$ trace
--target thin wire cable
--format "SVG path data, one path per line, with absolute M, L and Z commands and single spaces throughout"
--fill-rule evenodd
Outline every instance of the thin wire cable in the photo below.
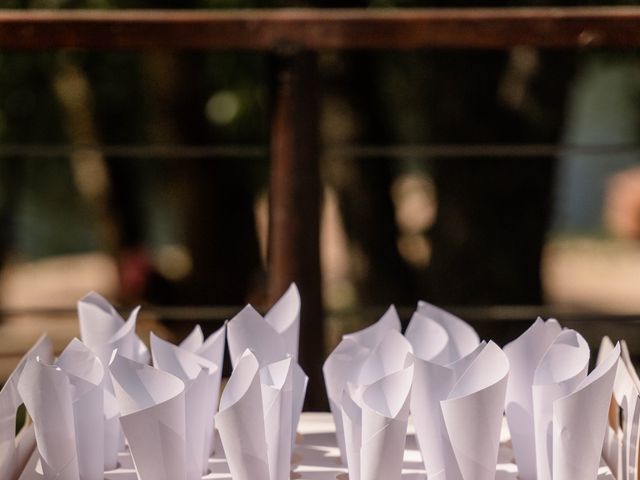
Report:
M 530 158 L 576 155 L 602 157 L 624 154 L 632 154 L 640 156 L 640 144 L 583 145 L 561 144 L 484 144 L 455 145 L 449 144 L 433 145 L 409 144 L 407 145 L 327 145 L 321 149 L 324 156 L 332 158 L 379 159 L 394 159 L 477 158 L 481 159 L 502 158 Z M 85 145 L 5 144 L 0 146 L 0 158 L 18 157 L 33 158 L 53 158 L 66 157 L 83 152 L 98 153 L 107 157 L 139 159 L 250 159 L 267 158 L 270 152 L 267 145 L 164 145 L 160 144 L 142 145 Z

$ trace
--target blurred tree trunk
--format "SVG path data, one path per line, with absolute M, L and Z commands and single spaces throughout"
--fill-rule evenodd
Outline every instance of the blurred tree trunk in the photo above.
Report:
M 73 158 L 74 164 L 85 163 L 84 167 L 76 165 L 79 189 L 83 192 L 81 174 L 82 170 L 88 182 L 96 181 L 96 177 L 104 177 L 105 184 L 100 192 L 86 193 L 85 197 L 94 212 L 95 221 L 98 225 L 99 239 L 103 248 L 113 256 L 118 266 L 120 277 L 119 293 L 121 302 L 134 303 L 145 297 L 151 260 L 147 251 L 148 230 L 147 213 L 144 208 L 145 196 L 149 194 L 147 172 L 143 160 L 128 157 L 98 156 L 91 154 L 86 158 Z M 71 95 L 79 96 L 78 91 L 86 91 L 82 97 L 70 102 L 63 102 L 67 107 L 67 114 L 72 130 L 69 135 L 75 143 L 96 143 L 106 145 L 131 145 L 144 144 L 147 138 L 145 130 L 147 118 L 140 54 L 131 53 L 114 53 L 89 52 L 75 55 L 75 65 L 67 69 L 83 71 L 79 86 L 71 84 L 68 89 Z
M 557 158 L 553 156 L 525 157 L 515 155 L 498 158 L 437 158 L 431 164 L 438 200 L 437 220 L 431 233 L 432 255 L 426 278 L 426 291 L 431 302 L 448 305 L 471 304 L 540 304 L 544 300 L 540 273 L 541 256 L 550 224 L 553 204 L 552 194 Z M 564 105 L 576 58 L 575 52 L 552 52 L 526 48 L 515 48 L 509 51 L 440 51 L 427 55 L 429 77 L 425 87 L 428 95 L 429 141 L 436 144 L 500 144 L 557 143 L 561 137 L 564 121 Z M 474 2 L 472 6 L 508 6 L 511 2 Z M 463 1 L 454 6 L 467 6 L 470 2 Z
M 540 273 L 540 261 L 552 213 L 552 191 L 557 158 L 551 156 L 539 157 L 506 156 L 499 158 L 441 158 L 433 161 L 433 174 L 438 200 L 437 220 L 432 232 L 432 257 L 427 276 L 428 299 L 446 305 L 463 304 L 539 304 L 544 301 Z M 429 95 L 430 141 L 437 144 L 493 144 L 558 143 L 562 132 L 565 99 L 572 73 L 575 54 L 540 52 L 529 49 L 515 49 L 511 52 L 440 52 L 429 56 L 430 78 L 426 88 Z
M 143 206 L 143 199 L 155 182 L 164 183 L 165 189 L 158 195 L 163 205 L 178 204 L 182 214 L 178 220 L 183 245 L 190 260 L 191 267 L 185 278 L 169 280 L 152 271 L 144 293 L 149 301 L 164 304 L 243 304 L 262 279 L 253 207 L 254 185 L 252 172 L 244 160 L 213 158 L 191 159 L 172 159 L 170 164 L 158 160 L 158 165 L 127 158 L 106 158 L 112 184 L 111 207 L 122 231 L 121 242 L 122 248 L 135 251 L 149 245 L 147 213 Z M 91 54 L 84 63 L 92 84 L 96 85 L 95 100 L 100 136 L 105 143 L 142 143 L 147 142 L 195 145 L 211 144 L 218 140 L 205 116 L 206 102 L 214 91 L 215 83 L 207 66 L 207 54 L 200 52 L 158 52 L 141 55 L 117 54 L 107 57 Z M 146 1 L 133 3 L 123 0 L 117 6 L 145 8 L 200 8 L 200 2 L 192 0 L 186 3 L 168 0 L 146 5 Z
M 152 292 L 153 300 L 162 303 L 239 305 L 244 303 L 259 283 L 261 270 L 253 206 L 255 191 L 249 164 L 240 159 L 205 158 L 199 159 L 177 160 L 170 172 L 179 187 L 168 195 L 178 195 L 183 209 L 184 244 L 191 258 L 192 269 L 187 277 L 173 284 L 156 285 L 156 291 Z M 212 90 L 205 77 L 205 55 L 196 53 L 167 54 L 165 65 L 168 71 L 151 71 L 152 76 L 167 74 L 173 77 L 161 97 L 166 104 L 164 111 L 166 124 L 171 126 L 173 141 L 191 145 L 215 143 L 212 130 L 205 117 L 205 106 Z
M 514 156 L 500 158 L 438 158 L 428 162 L 437 190 L 438 213 L 436 223 L 429 235 L 432 247 L 429 265 L 418 292 L 412 280 L 412 271 L 399 255 L 396 245 L 397 233 L 389 189 L 398 164 L 370 159 L 350 169 L 343 185 L 337 184 L 350 241 L 360 248 L 368 268 L 359 285 L 363 301 L 414 302 L 419 295 L 439 304 L 539 303 L 543 300 L 540 276 L 540 259 L 551 216 L 552 190 L 556 158 L 522 158 Z M 563 126 L 564 101 L 572 74 L 575 53 L 540 52 L 530 49 L 507 51 L 444 51 L 405 54 L 384 58 L 384 54 L 374 54 L 381 60 L 377 70 L 373 54 L 351 54 L 345 57 L 344 76 L 353 88 L 347 90 L 355 110 L 362 113 L 360 142 L 385 144 L 408 140 L 400 126 L 408 113 L 400 108 L 384 108 L 384 103 L 404 103 L 406 109 L 421 110 L 422 135 L 414 131 L 416 143 L 445 144 L 558 142 Z M 403 70 L 411 61 L 415 64 L 402 75 L 426 74 L 422 86 L 408 80 L 383 83 L 390 70 Z M 504 6 L 509 2 L 460 2 L 415 2 L 413 6 Z M 417 99 L 410 106 L 405 97 Z M 364 6 L 362 1 L 348 6 Z M 337 6 L 329 1 L 322 5 Z
M 400 255 L 398 248 L 398 229 L 395 216 L 395 209 L 391 196 L 392 183 L 397 171 L 396 159 L 378 158 L 355 159 L 346 159 L 352 163 L 348 181 L 337 185 L 346 232 L 359 258 L 361 268 L 357 275 L 358 297 L 364 305 L 406 304 L 415 302 L 417 294 L 414 283 L 415 274 Z M 394 128 L 388 124 L 395 120 L 384 115 L 383 100 L 380 96 L 379 87 L 372 79 L 379 78 L 380 68 L 374 53 L 350 53 L 345 57 L 347 83 L 346 94 L 357 116 L 360 133 L 353 143 L 368 145 L 382 145 L 394 143 Z
M 65 142 L 61 107 L 57 100 L 51 80 L 51 72 L 55 70 L 58 57 L 48 54 L 7 52 L 0 55 L 0 139 L 3 144 L 56 144 Z M 0 160 L 0 268 L 4 265 L 11 252 L 16 233 L 17 210 L 25 188 L 25 180 L 29 172 L 28 157 L 20 156 L 3 156 Z M 22 2 L 15 7 L 27 7 L 26 3 Z M 41 167 L 38 171 L 47 171 Z
M 398 229 L 395 216 L 395 209 L 391 196 L 392 183 L 397 171 L 395 160 L 386 158 L 342 158 L 330 160 L 325 170 L 326 179 L 336 190 L 347 236 L 355 263 L 353 272 L 359 302 L 364 305 L 408 304 L 416 302 L 415 273 L 400 255 L 398 247 Z M 396 119 L 385 115 L 386 96 L 393 96 L 395 92 L 387 91 L 381 85 L 381 52 L 356 52 L 341 53 L 339 58 L 340 72 L 329 80 L 328 92 L 339 97 L 349 110 L 349 115 L 354 133 L 351 137 L 342 139 L 350 144 L 379 145 L 394 143 L 397 130 L 392 124 Z M 333 0 L 316 0 L 313 6 L 328 7 L 367 7 L 368 1 L 354 0 L 346 3 Z

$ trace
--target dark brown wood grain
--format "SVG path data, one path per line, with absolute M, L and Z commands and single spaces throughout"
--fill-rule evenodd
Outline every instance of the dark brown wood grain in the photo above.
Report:
M 316 50 L 331 49 L 495 48 L 506 48 L 518 45 L 558 48 L 593 47 L 640 47 L 640 7 L 593 7 L 587 8 L 416 9 L 298 9 L 199 11 L 122 11 L 48 11 L 44 10 L 0 11 L 0 49 L 42 49 L 65 48 L 108 49 L 151 49 L 156 48 L 266 50 L 296 48 Z
M 302 299 L 300 325 L 300 363 L 310 378 L 305 404 L 308 409 L 319 409 L 327 407 L 322 378 L 322 364 L 325 358 L 324 325 L 320 263 L 320 208 L 321 186 L 319 167 L 318 132 L 318 111 L 317 54 L 313 52 L 304 52 L 292 55 L 281 55 L 273 58 L 274 80 L 272 95 L 270 185 L 269 194 L 269 224 L 268 279 L 270 300 L 274 302 L 282 295 L 292 282 L 296 282 Z

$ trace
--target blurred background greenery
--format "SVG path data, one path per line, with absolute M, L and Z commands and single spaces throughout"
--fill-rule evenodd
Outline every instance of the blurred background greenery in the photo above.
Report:
M 443 306 L 546 305 L 580 311 L 618 313 L 640 313 L 640 183 L 638 147 L 596 153 L 583 149 L 530 155 L 430 156 L 410 147 L 395 155 L 384 149 L 399 145 L 546 144 L 636 146 L 640 132 L 640 59 L 636 50 L 550 51 L 518 46 L 508 51 L 322 52 L 319 57 L 323 195 L 321 244 L 324 299 L 328 313 L 328 342 L 333 345 L 340 334 L 372 321 L 390 302 L 409 307 L 421 298 Z M 267 55 L 232 52 L 90 52 L 65 50 L 42 53 L 0 52 L 0 306 L 9 309 L 69 307 L 88 290 L 95 289 L 121 304 L 188 305 L 240 305 L 248 301 L 265 308 L 269 115 L 273 62 Z M 25 314 L 8 316 L 0 325 L 2 376 L 42 330 L 49 330 L 61 346 L 75 333 L 75 320 Z M 1 2 L 2 8 L 189 8 L 200 9 L 299 6 L 288 2 L 230 0 L 181 1 L 34 0 Z M 317 7 L 524 6 L 583 5 L 587 2 L 434 2 L 374 0 L 370 2 L 316 1 L 307 5 Z M 171 149 L 176 145 L 230 147 L 217 154 L 192 157 Z M 148 323 L 178 337 L 187 330 L 170 323 L 158 324 Z M 380 146 L 364 156 L 346 146 Z M 493 331 L 513 336 L 516 330 L 498 326 Z M 101 150 L 78 148 L 87 145 L 115 146 Z M 34 146 L 31 154 L 14 146 Z

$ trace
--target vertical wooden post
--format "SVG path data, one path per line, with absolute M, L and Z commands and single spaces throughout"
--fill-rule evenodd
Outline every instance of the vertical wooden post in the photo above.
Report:
M 324 357 L 324 320 L 321 290 L 320 255 L 320 200 L 321 190 L 318 159 L 318 111 L 317 56 L 314 52 L 280 52 L 274 59 L 275 73 L 272 100 L 270 201 L 268 267 L 269 295 L 272 301 L 278 298 L 294 280 L 298 284 L 302 299 L 300 353 L 300 362 L 310 378 L 305 407 L 309 409 L 325 409 L 325 398 L 321 368 Z

